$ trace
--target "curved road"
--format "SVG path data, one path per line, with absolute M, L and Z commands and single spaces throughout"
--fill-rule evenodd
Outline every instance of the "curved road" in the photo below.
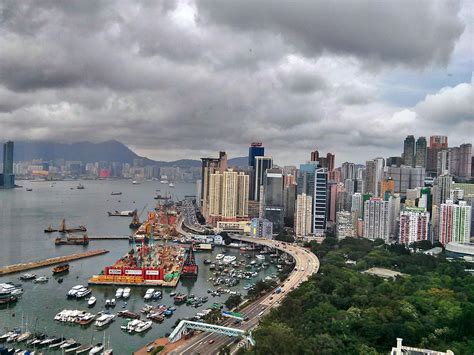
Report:
M 228 319 L 221 323 L 221 325 L 248 330 L 254 328 L 258 323 L 261 316 L 267 313 L 271 309 L 278 306 L 287 292 L 299 286 L 301 282 L 306 281 L 310 275 L 318 272 L 319 268 L 319 260 L 314 254 L 299 246 L 271 240 L 239 236 L 232 236 L 233 239 L 259 244 L 278 249 L 291 255 L 295 260 L 295 268 L 281 286 L 282 292 L 278 294 L 273 292 L 264 296 L 243 309 L 240 313 L 250 319 L 239 324 L 234 324 L 234 319 Z M 192 337 L 184 344 L 170 352 L 170 354 L 217 354 L 222 347 L 232 345 L 237 339 L 213 333 L 201 333 Z

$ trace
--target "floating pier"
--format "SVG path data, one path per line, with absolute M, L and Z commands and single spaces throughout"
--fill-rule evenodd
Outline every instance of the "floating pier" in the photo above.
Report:
M 57 264 L 59 264 L 76 260 L 91 257 L 108 253 L 109 251 L 104 249 L 100 249 L 82 253 L 78 253 L 70 255 L 51 258 L 39 261 L 31 262 L 27 263 L 17 264 L 6 266 L 0 268 L 0 276 L 15 273 L 22 272 L 27 270 L 39 268 Z

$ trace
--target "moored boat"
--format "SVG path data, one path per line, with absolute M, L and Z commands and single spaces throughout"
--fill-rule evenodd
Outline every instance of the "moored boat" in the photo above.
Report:
M 69 271 L 70 266 L 68 265 L 70 264 L 62 264 L 54 267 L 52 271 L 54 275 L 55 274 L 58 274 Z

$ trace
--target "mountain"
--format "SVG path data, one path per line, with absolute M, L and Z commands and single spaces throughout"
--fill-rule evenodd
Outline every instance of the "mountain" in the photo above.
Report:
M 81 161 L 86 163 L 103 161 L 110 162 L 116 162 L 132 164 L 134 159 L 144 159 L 146 165 L 168 166 L 191 167 L 201 167 L 201 160 L 183 159 L 169 162 L 163 161 L 155 161 L 138 155 L 122 143 L 115 140 L 110 140 L 99 143 L 83 142 L 68 144 L 49 142 L 15 142 L 14 153 L 14 159 L 16 162 L 23 161 L 29 161 L 37 159 L 42 159 L 46 161 L 61 159 L 72 161 Z M 229 166 L 247 166 L 247 157 L 229 159 Z M 0 145 L 0 157 L 3 156 L 3 145 Z
M 228 166 L 231 166 L 244 167 L 248 166 L 248 157 L 235 157 L 237 158 L 232 158 L 228 160 Z

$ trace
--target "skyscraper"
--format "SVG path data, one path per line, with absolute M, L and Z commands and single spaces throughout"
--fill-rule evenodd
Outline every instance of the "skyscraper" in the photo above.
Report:
M 248 165 L 254 168 L 255 170 L 255 157 L 260 156 L 264 156 L 264 148 L 262 143 L 260 142 L 252 142 L 249 148 Z
M 413 167 L 415 162 L 414 158 L 415 146 L 415 139 L 413 135 L 410 135 L 405 138 L 404 142 L 403 159 L 404 165 L 412 167 L 412 165 Z
M 384 176 L 384 159 L 379 157 L 372 160 L 366 162 L 365 183 L 364 182 L 365 192 L 372 193 L 372 195 L 376 196 L 380 195 L 381 183 Z
M 209 216 L 209 193 L 210 175 L 218 171 L 222 172 L 227 170 L 227 156 L 225 152 L 219 152 L 219 158 L 201 158 L 202 162 L 201 181 L 201 211 L 206 220 Z
M 408 245 L 414 242 L 428 239 L 429 223 L 429 213 L 421 208 L 408 208 L 400 213 L 399 241 L 402 244 Z
M 256 156 L 255 159 L 255 164 L 254 189 L 253 199 L 260 201 L 260 187 L 262 186 L 265 173 L 266 170 L 272 168 L 273 164 L 273 161 L 271 157 L 260 156 Z
M 264 217 L 273 223 L 273 231 L 278 233 L 283 229 L 284 223 L 283 182 L 283 173 L 281 169 L 271 168 L 273 169 L 267 169 L 264 176 L 263 187 L 263 209 Z
M 339 211 L 336 215 L 336 236 L 338 240 L 342 240 L 342 239 L 350 237 L 354 237 L 355 233 L 355 229 L 354 228 L 352 219 L 352 215 L 350 212 L 346 211 Z
M 457 204 L 454 204 L 452 200 L 447 200 L 446 203 L 441 204 L 439 211 L 439 225 L 438 238 L 439 242 L 445 245 L 450 242 L 469 243 L 470 239 L 471 217 L 471 211 L 472 207 L 465 201 L 461 201 Z
M 323 235 L 326 230 L 326 226 L 328 218 L 328 172 L 326 168 L 318 168 L 315 173 L 314 193 L 313 202 L 313 234 L 318 235 Z
M 364 211 L 364 237 L 373 240 L 378 239 L 382 239 L 388 243 L 389 237 L 389 203 L 379 198 L 372 198 L 365 202 Z
M 356 168 L 354 163 L 345 162 L 342 164 L 341 171 L 341 177 L 342 181 L 345 181 L 347 179 L 355 180 L 357 177 L 357 173 Z
M 317 150 L 311 152 L 311 162 L 318 162 L 320 168 L 327 168 L 329 172 L 333 171 L 335 166 L 335 155 L 331 153 L 327 153 L 326 157 L 322 157 Z
M 448 149 L 448 136 L 443 136 L 437 135 L 430 137 L 430 144 L 427 150 L 427 163 L 426 167 L 427 173 L 431 176 L 435 175 L 437 170 L 437 162 L 438 152 L 444 149 Z
M 434 205 L 435 203 L 438 207 L 439 206 L 444 203 L 449 199 L 453 181 L 451 175 L 442 175 L 436 178 L 436 182 L 434 187 L 435 189 L 435 198 Z
M 427 152 L 427 142 L 425 137 L 419 137 L 416 142 L 415 161 L 415 166 L 417 167 L 421 167 L 426 168 Z
M 4 144 L 3 149 L 3 173 L 0 177 L 0 188 L 8 189 L 15 187 L 15 176 L 13 173 L 13 163 L 14 143 L 11 141 L 9 141 Z
M 297 196 L 296 206 L 295 231 L 296 236 L 301 237 L 307 236 L 311 233 L 312 227 L 312 197 L 303 193 Z

